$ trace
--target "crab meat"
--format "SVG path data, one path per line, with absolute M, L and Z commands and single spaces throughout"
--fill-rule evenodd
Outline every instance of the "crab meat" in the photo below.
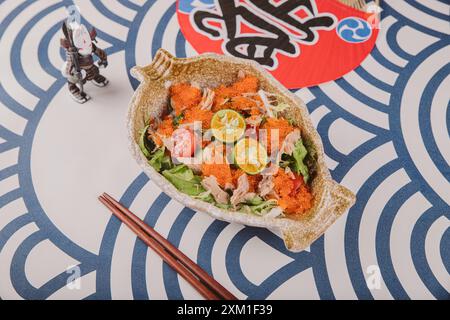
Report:
M 260 115 L 256 115 L 249 117 L 245 119 L 246 124 L 253 127 L 256 127 L 260 125 L 263 119 L 264 118 Z
M 211 194 L 218 203 L 223 204 L 227 204 L 229 199 L 229 197 L 228 193 L 221 189 L 219 185 L 215 176 L 210 176 L 205 178 L 204 178 L 201 183 L 204 188 L 211 193 Z
M 290 168 L 291 167 L 286 167 L 285 170 L 285 172 L 288 176 L 290 178 L 293 180 L 297 179 L 296 178 L 294 174 Z
M 295 148 L 295 143 L 296 145 L 297 141 L 301 139 L 301 135 L 300 130 L 297 129 L 287 135 L 284 141 L 281 149 L 281 153 L 286 153 L 284 154 L 292 155 L 293 152 Z
M 252 198 L 257 194 L 253 193 L 250 193 L 249 190 L 250 187 L 247 175 L 243 174 L 238 178 L 237 187 L 234 191 L 233 194 L 230 199 L 231 204 L 235 207 L 239 204 L 248 200 Z
M 174 145 L 173 141 L 171 137 L 167 137 L 159 134 L 160 133 L 156 133 L 163 143 L 163 145 L 168 151 L 172 152 Z
M 264 176 L 273 176 L 277 174 L 279 169 L 279 166 L 277 165 L 272 163 L 272 164 L 261 172 L 261 175 Z
M 211 110 L 212 105 L 213 105 L 215 94 L 211 89 L 207 88 L 205 90 L 204 88 L 202 99 L 199 106 L 201 110 Z
M 264 197 L 271 194 L 272 193 L 275 186 L 274 181 L 274 176 L 272 175 L 267 175 L 263 177 L 263 179 L 259 182 L 258 187 L 259 195 L 262 197 Z

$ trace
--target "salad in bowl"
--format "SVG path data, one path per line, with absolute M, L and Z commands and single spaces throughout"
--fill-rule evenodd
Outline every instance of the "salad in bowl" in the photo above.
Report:
M 205 212 L 221 220 L 268 228 L 279 232 L 289 250 L 298 251 L 308 246 L 326 230 L 356 199 L 349 190 L 333 181 L 325 165 L 322 145 L 319 136 L 311 124 L 307 110 L 302 101 L 286 89 L 261 67 L 253 62 L 236 58 L 209 54 L 179 60 L 160 48 L 151 66 L 132 68 L 132 74 L 142 82 L 132 100 L 127 119 L 128 123 L 131 151 L 144 170 L 157 185 L 170 196 L 193 209 Z
M 314 171 L 314 152 L 307 149 L 301 135 L 301 128 L 292 123 L 282 112 L 289 106 L 278 100 L 276 94 L 264 91 L 260 88 L 258 78 L 239 71 L 233 83 L 216 87 L 201 87 L 194 83 L 175 83 L 170 85 L 168 102 L 161 117 L 149 119 L 140 137 L 140 148 L 152 167 L 161 174 L 181 192 L 203 201 L 213 204 L 222 209 L 244 212 L 250 214 L 273 217 L 305 214 L 312 207 L 313 197 L 308 183 Z

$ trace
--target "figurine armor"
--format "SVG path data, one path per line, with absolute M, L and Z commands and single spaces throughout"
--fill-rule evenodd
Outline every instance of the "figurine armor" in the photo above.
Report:
M 79 103 L 86 103 L 90 98 L 84 91 L 83 86 L 87 81 L 92 81 L 93 84 L 100 87 L 105 87 L 109 82 L 105 77 L 100 74 L 99 67 L 107 67 L 107 53 L 95 45 L 97 33 L 94 28 L 89 32 L 85 26 L 81 24 L 70 24 L 64 23 L 62 28 L 65 37 L 61 39 L 61 46 L 65 49 L 66 57 L 66 61 L 63 66 L 62 73 L 68 82 L 68 89 L 73 99 Z M 94 54 L 99 58 L 98 67 L 94 62 Z

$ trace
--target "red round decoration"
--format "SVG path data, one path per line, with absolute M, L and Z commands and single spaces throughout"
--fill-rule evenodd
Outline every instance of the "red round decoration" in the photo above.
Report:
M 212 52 L 222 54 L 227 54 L 257 61 L 267 69 L 282 83 L 290 89 L 312 86 L 339 78 L 359 66 L 372 50 L 378 34 L 373 13 L 366 13 L 347 6 L 336 0 L 177 0 L 177 15 L 182 32 L 187 40 L 198 53 Z

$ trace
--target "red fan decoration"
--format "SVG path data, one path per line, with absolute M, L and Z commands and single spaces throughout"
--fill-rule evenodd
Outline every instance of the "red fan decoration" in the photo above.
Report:
M 375 2 L 368 6 L 363 0 L 196 0 L 178 0 L 177 6 L 178 18 L 181 29 L 187 40 L 198 53 L 212 52 L 231 55 L 256 61 L 265 67 L 281 82 L 288 88 L 299 88 L 315 85 L 339 78 L 360 65 L 374 47 L 378 32 L 378 13 L 381 11 Z

